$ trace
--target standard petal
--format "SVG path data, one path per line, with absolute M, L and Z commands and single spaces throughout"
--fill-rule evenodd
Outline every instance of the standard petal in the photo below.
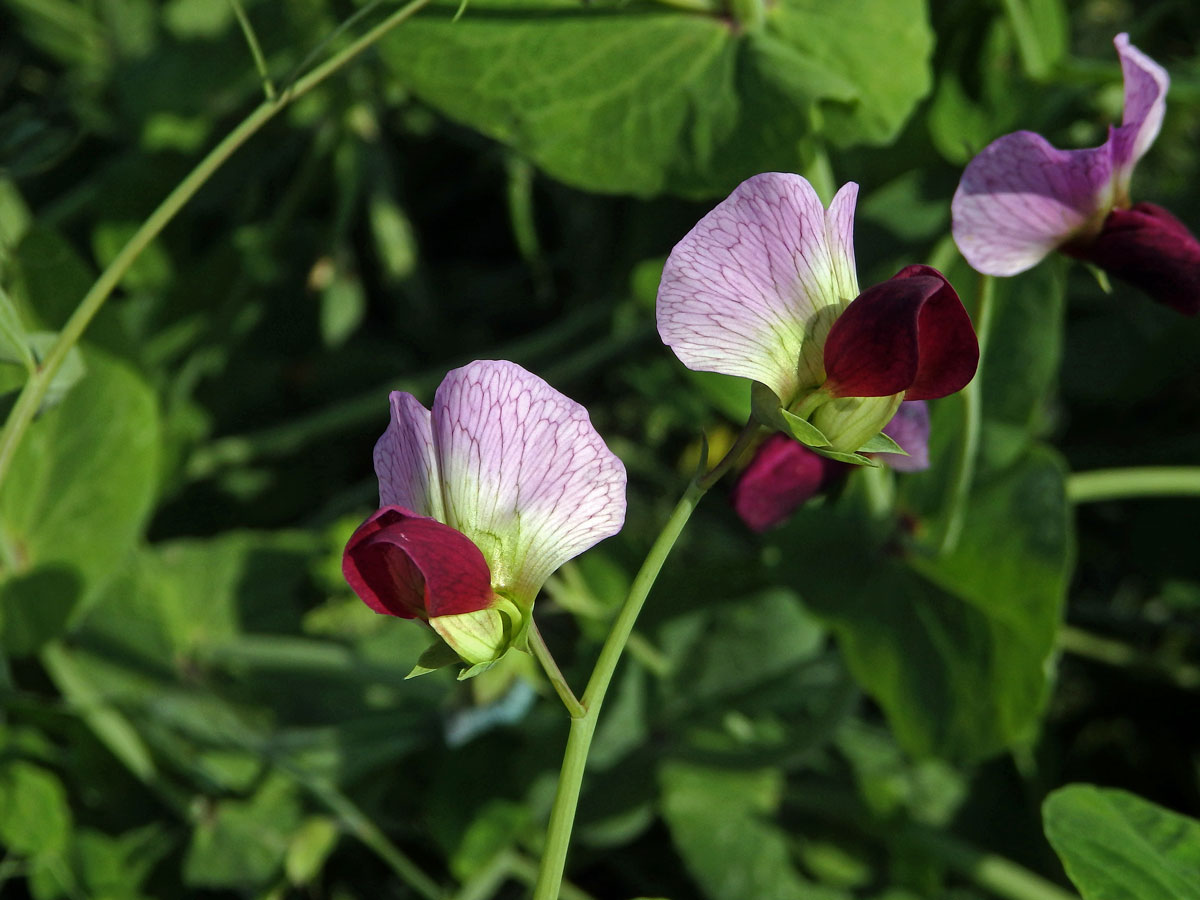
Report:
M 659 334 L 688 368 L 751 378 L 772 388 L 786 404 L 802 389 L 816 383 L 821 373 L 797 372 L 806 335 L 823 334 L 838 311 L 857 295 L 852 244 L 852 223 L 857 186 L 844 185 L 827 215 L 814 189 L 802 176 L 782 173 L 765 173 L 746 180 L 701 220 L 673 249 L 665 266 L 656 304 Z
M 907 399 L 931 399 L 955 392 L 969 382 L 978 364 L 978 346 L 971 322 L 954 290 L 938 271 L 927 266 L 908 266 L 888 281 L 864 291 L 836 321 L 825 345 L 826 391 L 833 397 L 881 397 L 906 392 Z
M 908 456 L 894 453 L 880 454 L 877 458 L 893 469 L 904 472 L 922 471 L 930 467 L 929 454 L 930 420 L 927 402 L 921 400 L 902 402 L 893 418 L 882 430 L 908 453 Z
M 757 532 L 763 532 L 782 523 L 798 508 L 818 493 L 836 476 L 849 468 L 819 455 L 787 436 L 775 433 L 764 442 L 738 480 L 731 494 L 731 502 L 738 515 L 747 526 Z
M 1124 107 L 1122 125 L 1113 129 L 1109 139 L 1118 198 L 1127 196 L 1129 180 L 1133 167 L 1154 141 L 1159 132 L 1165 112 L 1165 100 L 1169 84 L 1169 76 L 1163 68 L 1131 44 L 1127 33 L 1120 33 L 1113 39 L 1121 61 L 1124 83 Z
M 374 468 L 379 479 L 380 506 L 396 505 L 440 520 L 444 519 L 437 469 L 434 454 L 429 412 L 409 393 L 396 391 L 390 394 L 391 423 L 374 447 Z
M 446 525 L 397 506 L 387 506 L 377 511 L 352 535 L 343 554 L 343 575 L 352 588 L 365 603 L 377 612 L 407 618 L 423 618 L 461 614 L 489 608 L 495 600 L 488 568 L 481 552 L 467 537 Z
M 1031 268 L 1050 252 L 1068 242 L 1098 230 L 1113 201 L 1113 173 L 1109 146 L 1069 151 L 1058 150 L 1036 133 L 1021 131 L 1001 137 L 987 146 L 967 165 L 952 201 L 952 234 L 964 258 L 979 272 L 997 276 L 1010 276 Z
M 432 418 L 447 521 L 474 540 L 492 567 L 493 584 L 526 605 L 531 603 L 546 578 L 558 567 L 602 539 L 618 532 L 624 522 L 626 477 L 624 467 L 592 427 L 586 410 L 519 366 L 507 361 L 478 361 L 448 373 L 435 395 Z
M 1114 276 L 1143 290 L 1155 300 L 1188 315 L 1196 315 L 1200 310 L 1200 243 L 1184 224 L 1166 210 L 1153 204 L 1139 203 L 1128 209 L 1115 210 L 1109 215 L 1099 236 L 1087 246 L 1079 249 L 1075 255 L 1092 262 Z

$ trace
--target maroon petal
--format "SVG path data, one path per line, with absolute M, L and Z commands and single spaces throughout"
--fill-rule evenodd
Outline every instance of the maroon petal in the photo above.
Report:
M 907 400 L 932 399 L 954 393 L 966 385 L 974 375 L 978 362 L 978 345 L 971 322 L 951 284 L 937 270 L 925 265 L 907 266 L 891 279 L 862 292 L 833 324 L 824 347 L 824 360 L 827 376 L 825 388 L 833 397 L 865 397 L 886 396 L 905 391 Z
M 738 515 L 748 527 L 757 532 L 762 532 L 782 523 L 800 506 L 818 493 L 848 467 L 819 455 L 787 436 L 775 433 L 765 441 L 740 477 L 731 494 L 731 501 Z
M 407 618 L 428 618 L 476 611 L 490 607 L 494 599 L 489 569 L 479 548 L 460 532 L 431 518 L 420 516 L 400 506 L 385 506 L 367 519 L 350 538 L 343 555 L 343 575 L 357 595 L 376 612 Z
M 1109 214 L 1099 235 L 1087 246 L 1063 248 L 1069 253 L 1094 263 L 1110 274 L 1143 290 L 1155 300 L 1188 315 L 1200 313 L 1200 244 L 1185 225 L 1166 210 L 1154 204 L 1139 203 L 1128 209 L 1117 209 Z

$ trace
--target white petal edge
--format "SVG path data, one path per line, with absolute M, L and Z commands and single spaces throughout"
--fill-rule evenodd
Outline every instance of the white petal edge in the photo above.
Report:
M 802 389 L 797 367 L 808 324 L 825 306 L 844 305 L 857 297 L 857 281 L 853 274 L 852 221 L 857 186 L 843 186 L 828 215 L 815 190 L 802 176 L 786 173 L 764 173 L 746 180 L 710 212 L 674 247 L 666 262 L 656 304 L 659 334 L 688 368 L 750 378 L 768 385 L 787 403 Z
M 603 539 L 617 533 L 624 523 L 626 476 L 624 467 L 592 426 L 586 409 L 516 364 L 505 361 L 477 361 L 447 374 L 435 396 L 432 413 L 434 444 L 441 475 L 446 522 L 475 541 L 490 565 L 494 585 L 525 604 L 531 603 L 547 577 L 561 565 Z
M 379 482 L 380 506 L 398 505 L 418 514 L 444 521 L 441 488 L 435 459 L 431 425 L 431 414 L 414 396 L 406 392 L 393 391 L 389 396 L 390 424 L 375 446 L 373 456 L 375 469 Z

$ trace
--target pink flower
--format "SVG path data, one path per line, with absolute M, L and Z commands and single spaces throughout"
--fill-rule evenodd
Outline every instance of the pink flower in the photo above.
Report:
M 513 646 L 523 647 L 534 599 L 547 577 L 565 562 L 621 528 L 624 519 L 626 476 L 623 466 L 592 427 L 586 410 L 516 364 L 502 361 L 478 361 L 449 373 L 436 392 L 431 414 L 410 393 L 391 393 L 391 424 L 375 446 L 374 458 L 382 506 L 352 535 L 343 555 L 343 572 L 349 585 L 375 612 L 427 621 L 463 660 L 481 667 L 491 663 Z
M 660 336 L 688 368 L 750 378 L 770 391 L 755 390 L 757 417 L 832 458 L 865 461 L 858 451 L 886 449 L 877 437 L 903 399 L 930 399 L 956 392 L 974 377 L 979 351 L 971 323 L 955 291 L 938 271 L 926 266 L 907 266 L 891 279 L 859 293 L 852 236 L 857 184 L 843 185 L 826 211 L 811 185 L 797 174 L 767 173 L 750 178 L 713 209 L 675 246 L 666 262 L 658 296 L 657 315 Z
M 1200 244 L 1182 223 L 1161 207 L 1146 203 L 1131 204 L 1129 189 L 1134 167 L 1156 138 L 1163 119 L 1169 78 L 1164 69 L 1129 43 L 1127 33 L 1114 38 L 1124 75 L 1125 97 L 1122 125 L 1110 128 L 1107 141 L 1097 148 L 1059 151 L 1038 134 L 1022 131 L 1001 137 L 986 147 L 966 167 L 952 203 L 953 235 L 962 254 L 974 268 L 989 275 L 1008 276 L 1030 269 L 1055 249 L 1090 262 L 1147 292 L 1154 299 L 1188 315 L 1200 311 Z

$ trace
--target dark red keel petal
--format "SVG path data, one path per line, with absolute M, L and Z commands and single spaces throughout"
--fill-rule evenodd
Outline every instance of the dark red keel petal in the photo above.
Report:
M 1109 214 L 1099 235 L 1084 247 L 1064 248 L 1067 252 L 1094 263 L 1110 274 L 1143 290 L 1153 299 L 1187 315 L 1196 315 L 1200 310 L 1200 243 L 1184 224 L 1163 208 L 1150 203 L 1139 203 L 1128 209 L 1117 209 Z
M 971 321 L 952 286 L 937 270 L 927 266 L 907 266 L 891 279 L 862 292 L 833 324 L 824 347 L 824 361 L 827 377 L 825 388 L 833 397 L 866 397 L 887 396 L 905 391 L 908 400 L 932 399 L 954 393 L 966 385 L 974 375 L 978 362 L 978 345 Z
M 731 501 L 737 514 L 748 527 L 757 532 L 762 532 L 782 523 L 798 508 L 818 493 L 849 467 L 816 454 L 791 438 L 780 434 L 774 434 L 765 441 L 740 477 L 731 494 Z
M 376 612 L 407 618 L 428 618 L 476 611 L 490 607 L 494 598 L 488 566 L 479 548 L 460 532 L 431 518 L 420 516 L 400 506 L 388 506 L 380 509 L 364 522 L 350 538 L 343 555 L 343 575 L 357 595 Z

